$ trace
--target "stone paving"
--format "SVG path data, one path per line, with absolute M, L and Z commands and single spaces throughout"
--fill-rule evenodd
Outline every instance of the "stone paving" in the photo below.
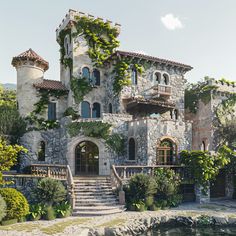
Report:
M 165 210 L 154 211 L 138 212 L 125 212 L 113 215 L 100 216 L 96 217 L 89 218 L 79 217 L 71 217 L 64 219 L 58 219 L 51 221 L 43 221 L 19 223 L 14 225 L 6 226 L 0 226 L 0 236 L 37 236 L 54 235 L 59 236 L 68 235 L 85 236 L 90 235 L 104 235 L 104 228 L 113 228 L 128 227 L 132 224 L 138 224 L 144 219 L 150 220 L 151 217 L 168 218 L 173 216 L 194 217 L 203 215 L 207 215 L 211 216 L 218 217 L 220 221 L 224 222 L 224 219 L 235 219 L 236 223 L 236 201 L 216 201 L 206 204 L 186 203 L 176 208 L 169 209 Z M 97 232 L 95 234 L 88 233 L 91 232 Z

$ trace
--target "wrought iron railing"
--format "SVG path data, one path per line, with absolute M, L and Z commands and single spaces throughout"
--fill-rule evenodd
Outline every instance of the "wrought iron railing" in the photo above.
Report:
M 172 92 L 172 87 L 168 85 L 163 85 L 157 84 L 159 85 L 155 85 L 153 88 L 154 92 L 155 90 L 154 94 L 156 95 L 160 94 L 158 95 L 163 95 L 170 96 Z

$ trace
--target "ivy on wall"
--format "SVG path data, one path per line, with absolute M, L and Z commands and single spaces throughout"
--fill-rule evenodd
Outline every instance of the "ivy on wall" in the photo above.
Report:
M 50 100 L 49 98 L 52 97 L 59 98 L 67 94 L 67 91 L 57 90 L 46 90 L 40 89 L 39 91 L 40 97 L 39 101 L 34 104 L 34 109 L 31 113 L 26 119 L 32 127 L 28 129 L 31 130 L 44 130 L 56 128 L 58 127 L 59 123 L 58 121 L 54 121 L 46 120 L 43 118 L 38 118 L 38 115 L 40 115 L 44 114 L 47 108 L 48 104 Z
M 211 98 L 211 91 L 215 90 L 219 87 L 213 85 L 209 85 L 204 82 L 199 82 L 196 84 L 189 84 L 186 89 L 185 92 L 185 109 L 189 109 L 190 112 L 196 114 L 197 111 L 199 107 L 199 102 L 200 100 L 205 104 L 209 103 Z
M 93 86 L 89 83 L 87 78 L 80 78 L 72 77 L 71 80 L 71 90 L 72 90 L 75 101 L 75 102 L 79 104 L 82 100 L 83 101 L 84 96 L 92 90 Z
M 68 132 L 71 137 L 74 137 L 79 134 L 83 134 L 84 136 L 98 138 L 105 140 L 106 144 L 114 151 L 119 154 L 122 154 L 124 150 L 124 138 L 122 135 L 118 134 L 111 134 L 110 130 L 112 126 L 111 124 L 102 122 L 100 121 L 96 121 L 92 122 L 76 122 L 72 123 L 67 126 Z
M 108 60 L 113 54 L 115 50 L 120 44 L 117 38 L 119 34 L 119 32 L 117 28 L 111 26 L 110 22 L 105 22 L 101 19 L 96 19 L 90 18 L 86 16 L 76 16 L 74 24 L 75 30 L 72 34 L 71 29 L 66 29 L 61 31 L 59 35 L 59 42 L 61 49 L 61 63 L 68 67 L 72 69 L 73 65 L 73 62 L 71 58 L 65 58 L 65 54 L 64 41 L 66 35 L 70 35 L 70 38 L 81 36 L 83 36 L 87 42 L 89 48 L 87 52 L 92 61 L 97 68 L 102 68 Z M 125 86 L 129 86 L 131 82 L 129 72 L 131 60 L 116 57 L 114 59 L 116 62 L 114 66 L 115 80 L 114 79 L 113 89 L 115 93 L 119 93 L 123 88 Z M 143 70 L 143 66 L 138 63 L 133 63 L 133 67 L 141 74 Z M 81 95 L 78 101 L 81 102 Z M 75 87 L 75 83 L 73 86 Z

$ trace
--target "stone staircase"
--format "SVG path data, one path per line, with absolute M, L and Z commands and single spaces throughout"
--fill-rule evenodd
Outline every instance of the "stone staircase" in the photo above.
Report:
M 111 179 L 110 177 L 97 177 L 74 177 L 74 183 L 75 189 L 74 187 L 75 195 L 75 207 L 73 211 L 73 216 L 95 216 L 113 214 L 119 213 L 124 211 L 124 206 L 119 204 L 117 197 L 112 190 Z

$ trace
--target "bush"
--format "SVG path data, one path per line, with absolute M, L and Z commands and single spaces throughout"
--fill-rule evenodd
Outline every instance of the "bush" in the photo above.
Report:
M 39 220 L 45 213 L 45 206 L 41 204 L 33 204 L 35 205 L 30 205 L 30 209 L 29 214 L 28 216 L 29 220 L 34 220 L 32 221 Z
M 62 218 L 67 217 L 71 215 L 71 206 L 67 201 L 56 205 L 55 208 L 55 212 L 57 217 Z
M 131 178 L 129 182 L 129 186 L 125 189 L 127 202 L 127 207 L 130 209 L 133 203 L 134 204 L 140 204 L 140 202 L 143 202 L 145 205 L 146 200 L 154 195 L 156 192 L 157 185 L 154 179 L 151 177 L 145 174 L 136 174 Z
M 5 216 L 6 214 L 6 203 L 2 196 L 0 194 L 0 223 L 1 221 Z
M 66 199 L 66 190 L 62 183 L 60 181 L 49 178 L 43 178 L 45 179 L 41 179 L 37 185 L 36 189 L 33 190 L 33 194 L 37 202 L 48 205 L 52 205 L 60 202 Z
M 45 208 L 44 219 L 47 220 L 53 220 L 57 217 L 56 216 L 55 212 L 52 206 L 48 206 Z
M 25 216 L 29 213 L 29 205 L 26 199 L 23 195 L 23 194 L 16 190 L 17 189 L 9 188 L 4 188 L 0 189 L 0 194 L 4 199 L 6 203 L 7 208 L 6 213 L 6 217 L 5 215 L 4 220 L 17 219 L 19 220 L 20 219 Z

